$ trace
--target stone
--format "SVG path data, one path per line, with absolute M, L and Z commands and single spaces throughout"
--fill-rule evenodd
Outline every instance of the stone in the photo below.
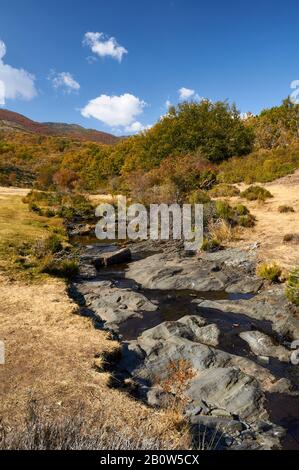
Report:
M 97 269 L 117 264 L 124 264 L 130 262 L 132 258 L 131 250 L 126 248 L 113 252 L 103 253 L 102 254 L 98 256 L 94 263 Z
M 125 277 L 133 279 L 145 288 L 164 290 L 192 290 L 205 292 L 212 291 L 224 291 L 236 293 L 245 293 L 258 292 L 262 283 L 253 273 L 253 259 L 248 252 L 243 252 L 240 250 L 229 249 L 221 252 L 221 256 L 215 253 L 205 254 L 199 258 L 195 257 L 183 257 L 173 253 L 159 253 L 131 263 Z
M 284 362 L 289 362 L 291 353 L 284 347 L 279 345 L 275 345 L 273 339 L 259 331 L 249 331 L 240 333 L 240 337 L 247 342 L 250 348 L 255 355 L 260 356 L 267 356 L 276 358 Z

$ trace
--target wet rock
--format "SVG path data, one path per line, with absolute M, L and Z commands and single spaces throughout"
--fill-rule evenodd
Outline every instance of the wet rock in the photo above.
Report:
M 290 352 L 284 347 L 279 345 L 275 345 L 273 340 L 268 336 L 258 331 L 249 331 L 240 333 L 240 337 L 249 344 L 252 351 L 255 355 L 261 356 L 268 356 L 276 358 L 287 363 L 290 359 Z
M 193 301 L 198 304 L 199 310 L 204 309 L 214 309 L 226 312 L 241 314 L 251 317 L 258 320 L 263 320 L 271 322 L 273 326 L 273 330 L 277 332 L 279 335 L 293 338 L 295 340 L 299 338 L 299 309 L 292 311 L 290 310 L 290 306 L 285 296 L 284 286 L 275 286 L 270 289 L 263 291 L 251 299 L 245 300 L 222 300 L 218 301 L 202 300 Z

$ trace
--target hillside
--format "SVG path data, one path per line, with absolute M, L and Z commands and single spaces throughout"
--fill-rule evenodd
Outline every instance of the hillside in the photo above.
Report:
M 0 109 L 0 129 L 11 131 L 18 131 L 34 134 L 49 136 L 63 136 L 78 140 L 90 141 L 109 145 L 113 145 L 119 141 L 119 138 L 107 133 L 90 129 L 86 129 L 78 125 L 61 123 L 42 123 L 36 122 L 20 114 L 8 110 Z

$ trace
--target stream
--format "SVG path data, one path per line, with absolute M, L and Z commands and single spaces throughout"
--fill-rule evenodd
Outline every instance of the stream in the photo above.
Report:
M 144 332 L 164 322 L 177 321 L 188 315 L 198 315 L 206 320 L 208 324 L 215 324 L 221 332 L 218 349 L 234 355 L 249 359 L 260 366 L 265 368 L 278 379 L 286 378 L 290 380 L 294 391 L 299 391 L 298 366 L 270 357 L 268 361 L 264 361 L 252 352 L 247 342 L 240 338 L 240 333 L 255 330 L 268 335 L 278 345 L 286 341 L 273 330 L 271 321 L 257 319 L 242 313 L 225 312 L 221 310 L 212 308 L 202 308 L 195 301 L 200 300 L 219 301 L 226 300 L 235 301 L 252 299 L 255 294 L 239 293 L 229 293 L 224 290 L 218 291 L 201 292 L 189 289 L 181 290 L 162 290 L 145 288 L 128 276 L 129 264 L 121 264 L 100 269 L 91 280 L 96 281 L 106 281 L 111 283 L 112 287 L 119 289 L 127 290 L 141 294 L 158 308 L 154 311 L 141 311 L 138 315 L 127 319 L 120 324 L 116 335 L 125 346 L 135 340 Z M 282 393 L 267 393 L 266 398 L 266 408 L 272 422 L 283 427 L 287 430 L 286 436 L 282 441 L 282 449 L 299 449 L 299 396 L 294 396 Z M 82 237 L 78 236 L 72 239 L 72 243 L 79 247 L 82 251 L 91 246 L 96 250 L 102 251 L 103 247 L 95 238 L 87 236 Z M 133 250 L 133 257 L 132 262 L 144 259 L 153 254 L 150 250 L 145 250 L 144 246 L 139 250 Z M 109 244 L 105 244 L 105 249 L 109 250 Z

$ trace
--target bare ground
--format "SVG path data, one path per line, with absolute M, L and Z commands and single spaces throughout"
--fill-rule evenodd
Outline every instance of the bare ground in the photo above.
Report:
M 242 239 L 238 244 L 245 244 L 259 242 L 258 254 L 261 261 L 265 261 L 270 262 L 274 261 L 278 263 L 283 267 L 289 270 L 299 265 L 299 243 L 285 243 L 283 240 L 285 235 L 290 234 L 299 235 L 299 169 L 294 174 L 280 179 L 273 182 L 261 185 L 270 191 L 274 198 L 268 199 L 265 203 L 242 201 L 250 210 L 252 214 L 256 216 L 256 226 L 252 229 L 245 229 L 242 235 Z M 278 208 L 283 205 L 287 205 L 293 207 L 295 213 L 279 213 Z M 243 184 L 237 186 L 243 191 L 247 186 Z M 232 202 L 240 202 L 240 198 L 232 198 Z

